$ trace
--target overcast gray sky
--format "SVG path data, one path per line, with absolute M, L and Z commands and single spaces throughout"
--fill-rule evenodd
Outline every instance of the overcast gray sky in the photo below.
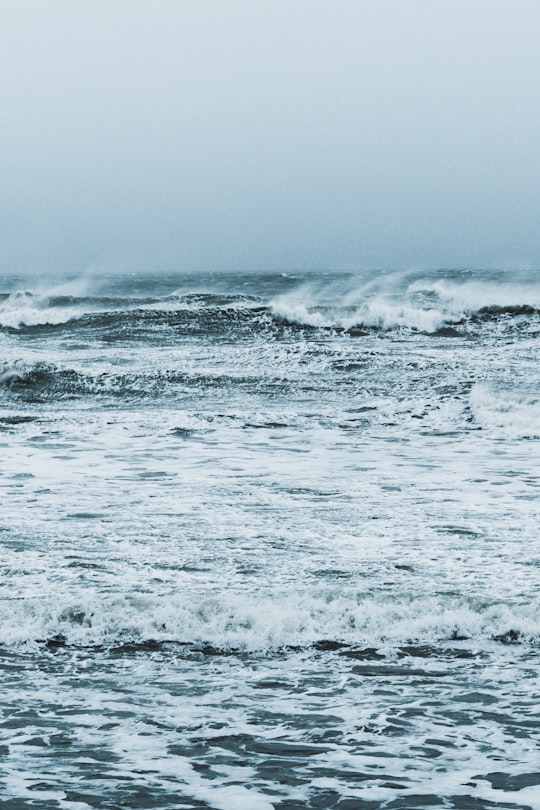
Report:
M 533 0 L 104 0 L 0 0 L 0 270 L 78 271 L 94 267 L 183 270 L 478 266 L 540 266 L 540 2 Z

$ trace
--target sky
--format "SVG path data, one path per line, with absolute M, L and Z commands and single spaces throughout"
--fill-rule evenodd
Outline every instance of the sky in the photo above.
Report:
M 472 267 L 540 267 L 540 2 L 534 0 L 51 0 L 0 0 L 0 271 L 80 272 L 91 268 L 184 271 Z

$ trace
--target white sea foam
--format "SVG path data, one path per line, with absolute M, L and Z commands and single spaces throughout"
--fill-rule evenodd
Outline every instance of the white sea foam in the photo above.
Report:
M 356 327 L 374 328 L 388 330 L 405 327 L 427 332 L 434 332 L 446 323 L 445 314 L 436 309 L 425 309 L 415 308 L 406 304 L 393 303 L 382 298 L 372 300 L 356 307 L 349 304 L 329 306 L 308 305 L 298 300 L 298 294 L 273 300 L 271 307 L 274 314 L 288 322 L 315 327 L 350 329 Z
M 476 422 L 483 428 L 498 432 L 507 437 L 540 438 L 540 394 L 535 394 L 516 386 L 511 389 L 501 389 L 489 384 L 478 383 L 473 386 L 470 395 L 470 406 Z
M 18 292 L 11 295 L 0 304 L 0 326 L 18 329 L 24 326 L 47 325 L 54 325 L 66 322 L 73 318 L 78 317 L 85 312 L 79 307 L 70 306 L 64 307 L 49 307 L 49 296 L 38 296 L 28 292 Z
M 433 332 L 447 325 L 458 324 L 483 308 L 528 306 L 540 309 L 540 285 L 529 279 L 523 283 L 507 280 L 503 282 L 469 280 L 457 282 L 442 278 L 436 274 L 411 279 L 408 273 L 373 274 L 369 279 L 342 279 L 338 282 L 322 284 L 313 282 L 307 283 L 291 292 L 274 298 L 271 303 L 272 310 L 279 317 L 289 322 L 316 327 L 349 329 L 355 327 L 376 328 L 386 330 L 404 327 L 425 332 Z
M 446 313 L 437 307 L 429 306 L 419 306 L 415 301 L 410 301 L 399 287 L 389 285 L 388 278 L 375 278 L 362 282 L 351 279 L 343 279 L 332 284 L 307 283 L 291 292 L 274 298 L 271 303 L 272 310 L 276 316 L 292 323 L 317 327 L 350 329 L 354 327 L 362 327 L 389 330 L 402 327 L 428 332 L 433 332 L 445 324 Z M 401 279 L 395 278 L 397 284 Z
M 370 596 L 353 590 L 327 588 L 323 591 L 283 592 L 262 595 L 226 592 L 222 594 L 172 594 L 167 597 L 141 593 L 119 595 L 82 593 L 78 597 L 52 596 L 0 603 L 0 643 L 11 644 L 49 639 L 58 635 L 75 644 L 120 643 L 153 639 L 197 645 L 264 651 L 290 646 L 306 646 L 321 640 L 329 640 L 358 645 L 372 645 L 414 642 L 426 643 L 447 640 L 455 636 L 483 640 L 513 632 L 523 639 L 538 639 L 540 632 L 540 601 L 512 605 L 455 597 Z

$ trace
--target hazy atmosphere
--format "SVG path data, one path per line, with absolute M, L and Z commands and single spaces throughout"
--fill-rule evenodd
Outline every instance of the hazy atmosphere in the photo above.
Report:
M 2 272 L 80 272 L 92 269 L 237 270 L 478 266 L 535 266 L 540 264 L 540 233 L 537 220 L 540 197 L 540 50 L 538 46 L 540 7 L 536 1 L 460 0 L 316 0 L 193 0 L 4 1 L 0 3 L 0 72 L 2 121 L 0 163 L 0 257 Z

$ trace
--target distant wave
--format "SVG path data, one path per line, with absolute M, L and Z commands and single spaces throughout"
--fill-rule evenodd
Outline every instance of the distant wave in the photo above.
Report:
M 296 286 L 276 295 L 211 291 L 175 292 L 160 296 L 95 294 L 77 295 L 60 290 L 35 293 L 28 291 L 9 293 L 0 297 L 0 327 L 9 331 L 44 329 L 102 330 L 112 335 L 128 337 L 138 331 L 163 329 L 184 330 L 186 334 L 229 334 L 236 329 L 252 331 L 287 328 L 350 331 L 406 329 L 431 334 L 453 330 L 458 334 L 492 321 L 540 320 L 540 285 L 529 280 L 521 284 L 504 281 L 453 280 L 436 277 L 400 274 L 387 274 L 360 280 L 353 276 L 298 282 Z M 278 289 L 282 281 L 281 276 L 275 280 Z
M 37 297 L 29 293 L 18 293 L 4 299 L 0 304 L 0 328 L 8 332 L 71 332 L 82 335 L 86 332 L 96 333 L 105 339 L 129 340 L 161 333 L 166 329 L 178 334 L 226 337 L 234 330 L 252 331 L 269 326 L 272 320 L 267 314 L 267 307 L 257 305 L 245 297 L 195 294 L 183 297 L 169 296 L 163 299 L 117 299 L 109 298 Z
M 459 327 L 463 332 L 472 324 L 500 319 L 540 317 L 540 287 L 531 283 L 524 285 L 465 281 L 460 283 L 428 279 L 408 282 L 400 273 L 394 280 L 386 276 L 380 281 L 372 279 L 367 283 L 355 284 L 353 279 L 327 285 L 307 283 L 300 288 L 277 297 L 271 303 L 272 313 L 286 322 L 318 328 L 337 328 L 349 331 L 360 328 L 388 331 L 403 328 L 428 333 L 435 333 L 449 327 Z

